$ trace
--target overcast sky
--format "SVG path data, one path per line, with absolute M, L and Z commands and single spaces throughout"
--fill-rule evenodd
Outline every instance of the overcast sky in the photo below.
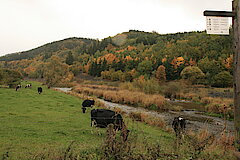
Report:
M 232 0 L 0 0 L 0 56 L 5 54 L 29 50 L 50 42 L 72 37 L 96 38 L 101 39 L 132 29 L 150 32 L 155 31 L 159 33 L 172 33 L 188 31 L 202 31 L 206 29 L 205 17 L 203 15 L 203 10 L 216 10 L 231 11 L 231 4 Z

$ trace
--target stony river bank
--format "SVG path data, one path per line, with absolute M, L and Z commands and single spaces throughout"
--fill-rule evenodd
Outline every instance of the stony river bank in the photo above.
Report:
M 147 114 L 150 116 L 162 118 L 165 122 L 167 126 L 171 127 L 171 124 L 175 116 L 181 116 L 187 119 L 187 124 L 186 126 L 187 130 L 198 131 L 202 129 L 206 129 L 211 133 L 219 135 L 221 132 L 226 126 L 226 130 L 229 134 L 234 135 L 234 124 L 232 121 L 224 120 L 220 118 L 208 116 L 202 114 L 202 111 L 198 111 L 189 109 L 190 104 L 186 102 L 187 108 L 187 109 L 178 112 L 174 111 L 164 112 L 159 112 L 147 110 L 143 108 L 137 107 L 139 108 L 129 106 L 122 104 L 118 104 L 106 101 L 102 99 L 97 99 L 110 109 L 119 108 L 124 112 L 128 114 L 132 112 L 139 112 Z M 72 88 L 54 88 L 56 89 L 65 92 L 70 92 Z M 181 104 L 184 105 L 184 103 Z

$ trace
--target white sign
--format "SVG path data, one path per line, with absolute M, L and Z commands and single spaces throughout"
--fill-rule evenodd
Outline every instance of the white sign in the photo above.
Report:
M 229 35 L 229 21 L 228 17 L 223 17 L 211 16 L 207 16 L 206 18 L 207 30 L 207 34 L 214 34 Z

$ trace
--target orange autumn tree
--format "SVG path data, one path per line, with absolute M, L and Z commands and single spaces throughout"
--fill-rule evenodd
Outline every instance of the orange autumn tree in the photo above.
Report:
M 223 61 L 224 66 L 228 69 L 231 69 L 233 66 L 233 55 L 231 55 L 227 58 L 225 58 L 227 59 Z
M 112 61 L 118 62 L 119 60 L 119 58 L 115 57 L 117 56 L 111 53 L 109 53 L 99 58 L 98 59 L 98 63 L 100 61 L 104 61 L 104 58 L 107 62 L 107 64 L 111 64 L 114 62 Z
M 28 67 L 24 69 L 24 71 L 27 75 L 31 77 L 31 75 L 35 73 L 36 72 L 36 68 L 33 66 L 32 65 L 28 66 Z
M 83 71 L 84 73 L 88 73 L 88 71 L 89 73 L 90 63 L 87 64 L 83 66 Z
M 175 69 L 179 67 L 177 66 L 181 66 L 180 65 L 185 63 L 185 61 L 183 57 L 176 57 L 178 58 L 174 58 L 171 63 Z

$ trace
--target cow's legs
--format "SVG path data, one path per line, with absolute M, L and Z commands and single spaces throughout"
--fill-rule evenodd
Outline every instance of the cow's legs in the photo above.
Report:
M 96 120 L 92 119 L 91 122 L 91 127 L 95 127 L 96 125 Z

